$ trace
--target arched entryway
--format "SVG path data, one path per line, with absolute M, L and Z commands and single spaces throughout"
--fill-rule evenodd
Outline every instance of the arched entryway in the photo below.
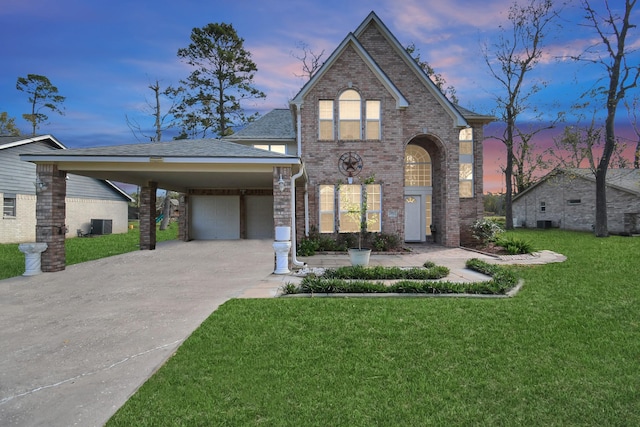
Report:
M 430 138 L 424 135 L 412 139 L 405 149 L 404 174 L 405 242 L 423 242 L 433 238 L 434 214 L 434 186 L 440 180 L 434 179 L 434 171 L 441 169 L 439 165 L 433 161 L 439 159 L 437 146 Z

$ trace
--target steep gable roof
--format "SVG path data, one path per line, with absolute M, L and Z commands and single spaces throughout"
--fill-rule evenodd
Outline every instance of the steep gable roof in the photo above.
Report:
M 408 101 L 400 91 L 389 78 L 374 60 L 358 40 L 353 33 L 350 33 L 324 63 L 321 67 L 290 102 L 292 104 L 301 104 L 305 96 L 316 84 L 331 67 L 341 55 L 348 47 L 352 47 L 378 79 L 386 88 L 396 101 L 396 108 L 405 108 L 409 106 Z
M 411 56 L 389 29 L 381 20 L 373 10 L 354 32 L 355 36 L 358 37 L 371 25 L 375 25 L 388 42 L 393 48 L 395 52 L 414 72 L 422 82 L 424 86 L 428 89 L 441 105 L 453 119 L 455 126 L 467 126 L 465 118 L 456 108 L 453 103 L 446 98 L 442 92 L 426 74 L 425 72 Z
M 640 196 L 640 169 L 609 169 L 607 172 L 606 185 L 612 188 Z M 532 190 L 545 182 L 549 179 L 558 175 L 563 174 L 585 180 L 595 183 L 596 179 L 591 169 L 587 168 L 557 168 L 550 172 L 529 188 L 515 196 L 513 200 L 519 199 Z

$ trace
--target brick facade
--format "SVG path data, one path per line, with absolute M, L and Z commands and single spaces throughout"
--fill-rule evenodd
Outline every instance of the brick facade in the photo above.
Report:
M 408 101 L 409 107 L 397 109 L 397 101 L 353 46 L 349 44 L 335 61 L 305 94 L 301 110 L 302 157 L 308 174 L 309 219 L 312 225 L 318 225 L 319 185 L 331 185 L 347 181 L 338 168 L 338 160 L 343 153 L 355 151 L 363 160 L 363 169 L 354 182 L 375 175 L 375 183 L 382 185 L 382 232 L 404 237 L 404 155 L 407 144 L 416 144 L 426 149 L 431 157 L 433 174 L 432 183 L 432 208 L 433 224 L 436 230 L 435 241 L 446 246 L 458 246 L 461 240 L 468 237 L 468 228 L 475 219 L 482 217 L 482 123 L 473 125 L 475 146 L 474 187 L 476 197 L 469 199 L 459 199 L 459 127 L 454 127 L 454 118 L 443 106 L 421 79 L 396 52 L 376 25 L 371 24 L 357 37 L 360 43 Z M 379 100 L 381 104 L 381 118 L 382 132 L 380 140 L 338 140 L 338 97 L 345 89 L 355 89 L 363 100 Z M 319 100 L 334 100 L 334 140 L 318 140 Z M 303 212 L 301 197 L 297 197 L 297 212 Z M 298 230 L 303 230 L 303 219 L 298 215 L 297 222 Z

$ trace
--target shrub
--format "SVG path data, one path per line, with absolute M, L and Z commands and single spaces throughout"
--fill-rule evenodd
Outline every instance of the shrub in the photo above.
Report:
M 478 240 L 480 244 L 485 245 L 496 240 L 500 234 L 504 231 L 498 224 L 491 220 L 487 219 L 483 219 L 479 220 L 476 220 L 471 227 L 472 234 L 474 238 Z
M 297 247 L 297 255 L 302 256 L 313 256 L 320 247 L 319 242 L 317 239 L 310 237 L 303 237 Z
M 514 237 L 500 237 L 496 240 L 496 244 L 504 248 L 508 253 L 513 255 L 520 254 L 531 254 L 534 250 L 532 243 L 523 239 L 518 238 Z
M 401 247 L 401 240 L 398 235 L 382 233 L 375 233 L 372 244 L 373 248 L 377 251 L 390 251 L 398 249 Z

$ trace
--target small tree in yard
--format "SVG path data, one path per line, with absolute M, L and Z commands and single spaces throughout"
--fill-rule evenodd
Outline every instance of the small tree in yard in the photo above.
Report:
M 358 249 L 362 251 L 362 242 L 368 231 L 368 227 L 380 221 L 377 214 L 369 216 L 368 214 L 367 185 L 375 183 L 375 176 L 371 176 L 363 181 L 363 185 L 360 186 L 360 202 L 355 202 L 350 199 L 348 195 L 341 196 L 342 205 L 346 208 L 345 214 L 353 223 L 357 223 L 359 225 L 358 238 Z

